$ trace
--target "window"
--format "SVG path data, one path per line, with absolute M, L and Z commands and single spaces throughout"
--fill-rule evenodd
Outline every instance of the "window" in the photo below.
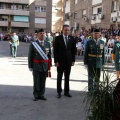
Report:
M 14 5 L 11 5 L 11 9 L 16 10 L 17 9 L 16 5 L 12 4 Z
M 6 9 L 6 4 L 1 4 L 1 9 Z
M 46 23 L 46 18 L 35 18 L 35 23 L 47 24 Z
M 18 5 L 18 9 L 21 10 L 22 10 L 22 5 Z
M 46 7 L 41 7 L 41 12 L 46 12 Z
M 74 4 L 77 4 L 78 0 L 74 0 Z
M 77 19 L 77 12 L 74 12 L 74 19 Z
M 110 12 L 116 12 L 117 10 L 117 1 L 112 1 L 112 10 L 111 8 L 112 11 Z
M 35 7 L 35 12 L 46 12 L 46 7 L 41 7 L 37 6 L 39 7 Z
M 19 29 L 19 32 L 24 32 L 24 29 Z
M 87 16 L 86 15 L 86 10 L 83 10 L 82 13 L 83 17 Z
M 97 13 L 100 14 L 102 13 L 102 7 L 101 7 L 97 9 Z
M 7 27 L 2 27 L 2 31 L 7 31 Z
M 14 21 L 17 22 L 29 22 L 29 17 L 27 16 L 14 16 Z
M 69 20 L 69 14 L 65 14 L 65 21 Z

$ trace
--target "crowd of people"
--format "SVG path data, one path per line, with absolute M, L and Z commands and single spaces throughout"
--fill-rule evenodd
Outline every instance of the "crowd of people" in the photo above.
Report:
M 116 36 L 119 36 L 120 34 L 120 29 L 115 29 L 117 30 L 113 29 L 114 30 L 108 29 L 100 29 L 101 33 L 100 31 L 101 35 L 100 33 L 100 39 L 104 41 L 104 44 L 106 49 L 109 48 L 113 48 L 114 47 L 114 43 L 117 41 Z M 87 41 L 89 41 L 92 37 L 92 32 L 86 31 L 83 32 L 78 34 L 79 35 L 74 35 L 74 36 L 76 40 L 76 52 L 77 50 L 76 54 L 79 55 L 83 55 L 83 50 L 84 52 Z

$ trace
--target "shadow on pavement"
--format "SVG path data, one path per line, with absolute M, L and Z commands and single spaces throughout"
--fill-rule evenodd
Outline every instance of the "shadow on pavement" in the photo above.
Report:
M 73 80 L 75 79 L 70 79 L 70 81 L 77 82 L 89 82 L 86 80 L 75 80 L 77 79 Z M 51 78 L 51 80 L 57 80 L 57 78 Z M 63 78 L 62 80 L 64 80 Z
M 0 117 L 1 115 L 0 120 L 41 120 L 85 120 L 85 114 L 83 102 L 84 97 L 86 93 L 82 91 L 71 91 L 72 96 L 73 96 L 72 98 L 68 98 L 62 95 L 62 98 L 60 99 L 56 98 L 56 89 L 46 88 L 46 93 L 45 95 L 47 99 L 47 101 L 44 101 L 40 100 L 35 102 L 33 101 L 32 92 L 32 86 L 22 86 L 4 85 L 0 85 Z

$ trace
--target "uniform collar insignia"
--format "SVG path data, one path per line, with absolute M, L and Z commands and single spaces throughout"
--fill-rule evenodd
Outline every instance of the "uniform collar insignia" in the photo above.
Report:
M 118 42 L 116 45 L 119 49 L 120 45 Z

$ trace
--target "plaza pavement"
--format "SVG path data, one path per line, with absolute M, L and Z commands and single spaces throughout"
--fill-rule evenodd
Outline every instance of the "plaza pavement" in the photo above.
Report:
M 76 56 L 76 61 L 75 66 L 72 67 L 70 79 L 70 87 L 71 91 L 70 92 L 73 97 L 72 98 L 68 98 L 63 95 L 64 92 L 62 92 L 62 98 L 60 99 L 56 98 L 57 93 L 56 92 L 56 78 L 57 74 L 56 71 L 56 67 L 53 65 L 51 69 L 52 74 L 52 78 L 47 78 L 46 83 L 46 92 L 45 96 L 47 99 L 47 101 L 44 101 L 40 100 L 36 102 L 33 101 L 32 89 L 33 83 L 32 74 L 28 69 L 27 57 L 29 45 L 29 43 L 21 43 L 18 47 L 18 54 L 16 58 L 12 58 L 10 55 L 9 48 L 9 43 L 6 41 L 0 41 L 0 120 L 85 120 L 86 113 L 84 109 L 84 107 L 83 100 L 87 91 L 87 71 L 82 61 L 83 61 L 83 57 L 79 56 L 80 57 Z M 110 70 L 113 71 L 113 66 L 112 64 Z M 62 83 L 62 87 L 64 87 L 64 80 Z

